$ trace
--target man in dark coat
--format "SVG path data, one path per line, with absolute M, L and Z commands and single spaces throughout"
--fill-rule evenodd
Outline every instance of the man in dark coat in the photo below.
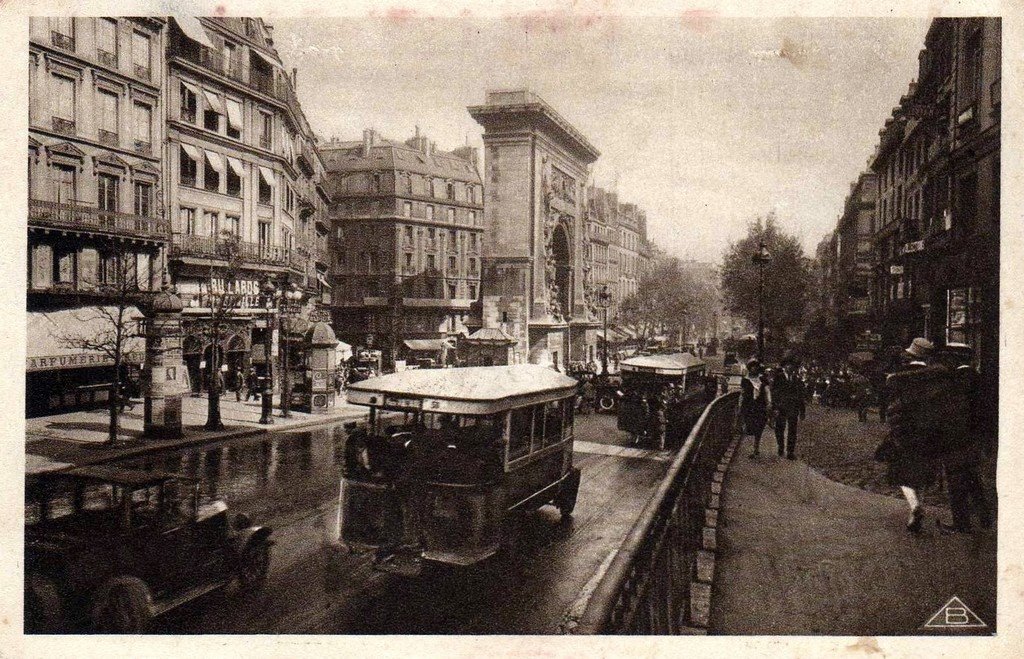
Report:
M 794 460 L 797 437 L 798 420 L 804 418 L 806 413 L 805 405 L 804 386 L 797 373 L 798 361 L 794 355 L 788 354 L 782 359 L 781 368 L 772 379 L 770 389 L 770 402 L 775 413 L 775 431 L 779 457 L 784 455 L 789 459 Z
M 985 495 L 979 472 L 983 444 L 986 440 L 984 424 L 979 415 L 979 377 L 971 363 L 973 355 L 970 347 L 964 344 L 947 344 L 943 350 L 944 361 L 952 370 L 952 393 L 953 403 L 944 426 L 942 464 L 946 475 L 952 519 L 952 525 L 937 519 L 936 523 L 942 533 L 970 533 L 972 529 L 972 507 L 977 514 L 981 527 L 988 528 L 992 525 L 992 513 Z

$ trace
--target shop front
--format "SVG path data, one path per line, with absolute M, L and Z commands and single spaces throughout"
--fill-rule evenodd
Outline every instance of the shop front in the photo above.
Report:
M 115 326 L 109 317 L 116 317 L 116 308 L 101 308 L 85 307 L 51 312 L 29 312 L 27 320 L 26 353 L 26 414 L 29 418 L 103 406 L 108 404 L 115 373 L 112 351 Z M 141 394 L 140 375 L 144 357 L 144 341 L 139 335 L 137 323 L 143 316 L 135 306 L 125 309 L 123 329 L 129 334 L 122 342 L 121 382 L 127 394 L 137 396 Z

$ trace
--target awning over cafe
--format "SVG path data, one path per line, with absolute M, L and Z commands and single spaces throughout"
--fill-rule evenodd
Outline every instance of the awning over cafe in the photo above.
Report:
M 447 347 L 448 348 L 452 347 L 450 343 L 447 339 L 408 339 L 403 341 L 406 348 L 413 351 L 425 351 L 438 352 Z
M 94 308 L 87 307 L 53 312 L 31 312 L 27 313 L 26 360 L 26 372 L 90 367 L 111 366 L 114 360 L 101 350 L 88 350 L 70 345 L 77 339 L 87 339 L 92 342 L 106 342 L 115 334 L 115 325 L 103 314 L 116 315 L 117 307 Z M 141 363 L 145 348 L 143 337 L 135 336 L 137 329 L 136 321 L 144 316 L 135 306 L 126 308 L 124 317 L 129 319 L 126 328 L 130 335 L 124 339 L 122 349 L 126 363 Z

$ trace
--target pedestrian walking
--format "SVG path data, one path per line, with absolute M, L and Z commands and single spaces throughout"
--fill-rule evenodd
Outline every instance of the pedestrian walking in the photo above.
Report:
M 788 353 L 781 362 L 782 370 L 775 373 L 770 386 L 770 402 L 775 414 L 775 432 L 779 456 L 784 456 L 792 460 L 796 459 L 795 452 L 797 437 L 798 421 L 805 417 L 806 411 L 803 385 L 796 372 L 800 362 L 792 353 Z
M 871 390 L 870 381 L 860 371 L 855 371 L 850 378 L 850 382 L 851 402 L 858 412 L 858 421 L 862 423 L 867 422 L 867 414 L 871 401 Z
M 979 413 L 979 376 L 971 363 L 973 355 L 970 347 L 965 344 L 947 344 L 943 350 L 944 361 L 952 370 L 951 404 L 947 406 L 944 425 L 944 448 L 941 460 L 947 481 L 949 501 L 952 515 L 952 524 L 937 519 L 936 524 L 942 533 L 970 533 L 973 527 L 972 516 L 977 513 L 979 524 L 985 529 L 992 526 L 992 512 L 983 489 L 979 468 L 985 443 L 989 431 Z
M 747 374 L 741 381 L 741 390 L 740 413 L 744 429 L 744 434 L 752 437 L 753 443 L 753 450 L 749 457 L 755 460 L 759 455 L 760 442 L 768 417 L 769 389 L 762 380 L 762 366 L 755 358 L 747 363 Z
M 258 380 L 255 367 L 250 366 L 246 378 L 246 384 L 247 390 L 245 399 L 247 403 L 251 398 L 256 400 L 258 389 Z
M 889 435 L 876 452 L 876 458 L 888 462 L 887 477 L 889 483 L 899 487 L 910 509 L 910 514 L 906 527 L 912 533 L 919 533 L 925 514 L 920 501 L 919 491 L 934 483 L 937 471 L 934 461 L 929 454 L 936 443 L 923 420 L 927 413 L 937 414 L 941 411 L 927 409 L 927 382 L 902 377 L 905 373 L 926 368 L 933 352 L 933 344 L 925 338 L 915 338 L 904 353 L 905 364 L 902 369 L 887 378 L 888 398 L 890 402 L 887 418 L 890 429 Z
M 596 409 L 596 389 L 593 383 L 592 376 L 586 376 L 582 386 L 582 403 L 581 410 L 583 414 L 589 414 Z

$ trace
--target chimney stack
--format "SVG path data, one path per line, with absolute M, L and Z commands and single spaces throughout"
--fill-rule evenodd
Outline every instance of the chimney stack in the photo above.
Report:
M 371 149 L 374 145 L 375 141 L 375 131 L 370 128 L 363 129 L 363 145 L 362 156 L 365 158 L 369 158 L 371 154 Z

